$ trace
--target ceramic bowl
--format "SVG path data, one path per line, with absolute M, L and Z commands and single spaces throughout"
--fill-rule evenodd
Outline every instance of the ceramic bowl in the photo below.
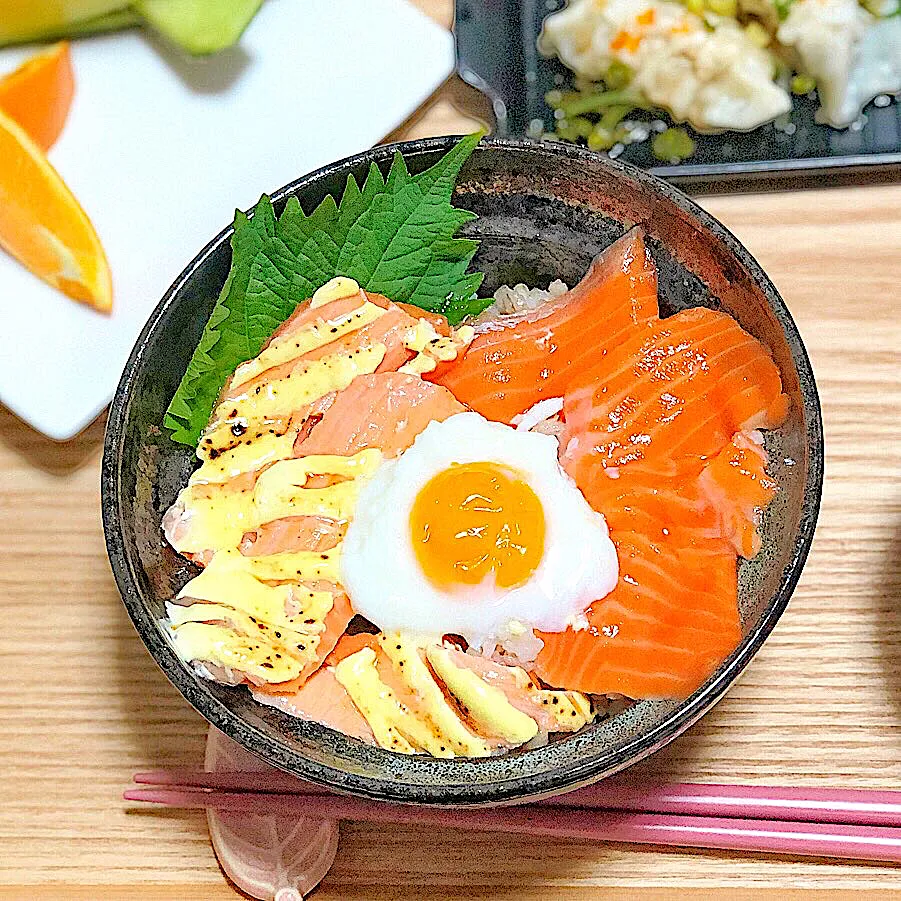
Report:
M 224 229 L 191 262 L 156 307 L 133 349 L 110 410 L 102 472 L 103 517 L 112 568 L 129 615 L 151 654 L 186 700 L 217 728 L 275 766 L 307 779 L 370 798 L 447 806 L 510 803 L 553 794 L 609 776 L 658 750 L 692 725 L 717 702 L 761 646 L 785 608 L 801 572 L 813 535 L 822 483 L 822 427 L 814 376 L 797 328 L 774 285 L 744 247 L 722 225 L 672 186 L 633 168 L 574 147 L 485 139 L 463 169 L 454 202 L 479 214 L 464 231 L 482 242 L 473 266 L 486 274 L 484 290 L 515 282 L 546 286 L 555 277 L 574 285 L 599 251 L 637 222 L 644 225 L 658 269 L 663 315 L 698 305 L 725 310 L 771 350 L 792 403 L 787 424 L 765 437 L 780 491 L 763 520 L 761 554 L 739 567 L 739 600 L 743 626 L 742 642 L 709 680 L 688 699 L 669 702 L 642 701 L 624 713 L 541 747 L 494 758 L 445 760 L 397 755 L 254 703 L 247 691 L 199 679 L 176 655 L 161 625 L 165 603 L 196 571 L 162 539 L 160 520 L 197 462 L 191 448 L 171 442 L 162 426 L 164 412 L 182 376 L 229 269 L 231 228 Z M 386 170 L 394 151 L 400 149 L 413 172 L 428 167 L 453 144 L 454 138 L 438 138 L 375 148 L 307 175 L 271 195 L 278 211 L 292 194 L 310 211 L 327 193 L 339 195 L 349 174 L 361 180 L 372 162 Z

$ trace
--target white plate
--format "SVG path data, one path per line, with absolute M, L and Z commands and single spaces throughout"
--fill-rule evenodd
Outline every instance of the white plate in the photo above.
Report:
M 183 267 L 232 217 L 235 208 L 250 208 L 263 192 L 269 192 L 322 165 L 374 145 L 416 109 L 454 69 L 452 36 L 403 0 L 268 0 L 236 48 L 206 60 L 183 58 L 138 30 L 74 42 L 72 48 L 77 90 L 66 127 L 49 157 L 92 219 L 109 257 L 114 283 L 114 312 L 108 317 L 61 296 L 0 251 L 0 400 L 36 429 L 57 440 L 69 439 L 92 421 L 110 401 L 125 361 L 146 318 Z M 0 73 L 7 72 L 35 49 L 0 51 Z

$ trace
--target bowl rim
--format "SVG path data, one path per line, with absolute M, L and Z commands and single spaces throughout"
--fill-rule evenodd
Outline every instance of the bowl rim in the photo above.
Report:
M 474 155 L 485 149 L 586 160 L 609 169 L 613 178 L 625 177 L 663 197 L 696 219 L 703 228 L 711 231 L 750 276 L 765 297 L 784 332 L 801 386 L 808 462 L 798 528 L 794 536 L 792 558 L 784 568 L 778 588 L 755 625 L 743 636 L 741 643 L 708 681 L 647 731 L 620 748 L 621 763 L 611 761 L 612 752 L 602 752 L 563 772 L 554 769 L 532 776 L 514 776 L 497 782 L 472 785 L 463 781 L 445 785 L 363 776 L 316 761 L 266 735 L 210 694 L 200 691 L 195 677 L 156 632 L 159 626 L 142 600 L 137 578 L 130 566 L 122 530 L 120 476 L 125 436 L 124 417 L 150 341 L 174 300 L 196 272 L 233 235 L 233 225 L 226 226 L 200 250 L 177 277 L 147 319 L 128 358 L 109 409 L 101 470 L 101 508 L 107 550 L 116 584 L 134 626 L 149 652 L 176 689 L 208 722 L 268 762 L 312 782 L 373 799 L 445 806 L 471 806 L 522 802 L 567 791 L 613 775 L 652 754 L 688 729 L 713 707 L 761 647 L 785 609 L 799 579 L 813 539 L 822 494 L 824 446 L 821 407 L 811 362 L 796 325 L 777 289 L 755 258 L 724 225 L 674 186 L 642 170 L 573 145 L 539 143 L 523 139 L 483 138 Z M 406 155 L 446 151 L 459 136 L 444 136 L 380 145 L 312 171 L 270 194 L 274 204 L 334 175 L 362 165 L 388 163 L 396 150 Z

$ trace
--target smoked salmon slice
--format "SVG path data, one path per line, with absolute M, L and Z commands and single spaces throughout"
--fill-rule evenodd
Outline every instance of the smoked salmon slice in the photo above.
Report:
M 562 396 L 573 380 L 585 383 L 579 376 L 593 367 L 629 335 L 644 332 L 640 327 L 658 315 L 656 267 L 645 245 L 643 229 L 636 227 L 600 254 L 582 280 L 573 289 L 529 313 L 512 315 L 484 326 L 461 359 L 432 379 L 448 388 L 456 398 L 491 420 L 507 422 L 542 399 Z
M 535 661 L 535 672 L 546 683 L 593 694 L 620 694 L 631 698 L 662 699 L 686 697 L 699 687 L 737 646 L 741 633 L 737 602 L 736 558 L 734 551 L 723 542 L 707 542 L 697 547 L 681 547 L 665 539 L 653 542 L 640 533 L 612 533 L 620 564 L 620 578 L 615 590 L 586 610 L 587 628 L 556 633 L 538 633 L 544 644 Z
M 359 376 L 341 393 L 307 438 L 294 445 L 295 456 L 314 454 L 351 455 L 365 448 L 379 448 L 386 457 L 395 457 L 410 447 L 418 434 L 432 421 L 442 421 L 466 409 L 446 388 L 426 382 L 417 376 L 399 372 L 385 372 Z

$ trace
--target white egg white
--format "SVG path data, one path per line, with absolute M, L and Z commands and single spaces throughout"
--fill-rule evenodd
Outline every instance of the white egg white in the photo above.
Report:
M 383 465 L 363 489 L 342 547 L 342 579 L 354 609 L 381 629 L 426 635 L 458 634 L 479 648 L 492 639 L 502 644 L 505 637 L 526 630 L 561 631 L 591 603 L 611 592 L 618 578 L 617 556 L 603 516 L 592 509 L 557 461 L 558 441 L 550 435 L 520 431 L 467 411 L 429 425 L 402 456 Z M 421 570 L 412 541 L 410 515 L 418 493 L 435 476 L 454 464 L 492 462 L 516 470 L 541 500 L 545 517 L 544 553 L 537 568 L 523 585 L 508 589 L 498 587 L 493 580 L 449 591 L 433 584 Z

